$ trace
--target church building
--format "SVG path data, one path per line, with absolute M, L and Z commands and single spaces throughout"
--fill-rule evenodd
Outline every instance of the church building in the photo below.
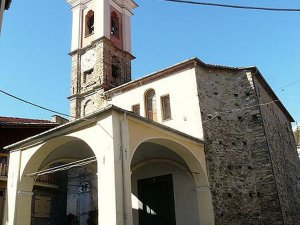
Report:
M 72 60 L 70 95 L 70 122 L 6 147 L 10 152 L 7 193 L 3 224 L 8 225 L 192 225 L 269 225 L 300 224 L 300 164 L 291 125 L 293 119 L 256 67 L 232 67 L 208 64 L 195 57 L 135 80 L 131 80 L 131 61 L 135 58 L 131 52 L 131 24 L 130 19 L 137 4 L 131 0 L 65 0 L 70 4 L 73 17 L 70 56 Z

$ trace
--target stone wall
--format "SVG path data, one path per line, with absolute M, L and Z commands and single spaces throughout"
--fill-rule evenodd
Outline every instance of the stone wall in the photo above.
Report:
M 265 130 L 271 157 L 278 192 L 283 216 L 285 224 L 300 224 L 300 190 L 297 186 L 300 179 L 300 163 L 297 152 L 296 145 L 290 121 L 287 117 L 286 113 L 278 106 L 278 102 L 274 102 L 274 96 L 272 97 L 267 90 L 267 89 L 260 78 L 254 75 L 254 80 L 257 93 L 259 100 Z
M 254 87 L 251 73 L 247 71 L 228 69 L 200 68 L 196 68 L 199 102 L 201 110 L 206 147 L 206 151 L 207 168 L 212 192 L 215 215 L 215 220 L 217 225 L 254 224 L 283 224 L 279 201 L 266 137 L 264 131 L 263 123 L 258 105 L 258 101 Z
M 131 60 L 134 58 L 130 54 L 115 47 L 111 41 L 105 38 L 101 38 L 85 48 L 71 53 L 72 61 L 71 84 L 70 109 L 70 115 L 77 118 L 85 116 L 106 106 L 106 102 L 102 94 L 105 91 L 130 81 L 131 79 Z M 93 69 L 88 72 L 81 72 L 80 59 L 83 54 L 90 49 L 94 49 L 96 53 L 96 61 Z M 112 66 L 114 65 L 118 70 L 117 75 L 113 76 Z

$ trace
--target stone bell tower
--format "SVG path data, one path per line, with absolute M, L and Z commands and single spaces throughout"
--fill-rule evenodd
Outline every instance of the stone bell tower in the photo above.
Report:
M 72 29 L 72 38 L 70 55 L 72 59 L 71 94 L 69 98 L 70 102 L 70 115 L 75 118 L 83 117 L 93 112 L 102 108 L 105 104 L 105 100 L 102 93 L 110 89 L 130 81 L 131 79 L 131 62 L 134 58 L 131 54 L 131 38 L 130 17 L 133 15 L 131 11 L 138 5 L 131 0 L 66 0 L 71 6 L 73 16 Z

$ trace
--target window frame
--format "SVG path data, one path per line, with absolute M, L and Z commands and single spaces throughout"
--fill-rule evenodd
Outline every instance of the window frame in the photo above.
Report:
M 141 113 L 140 108 L 141 110 L 139 102 L 138 104 L 137 104 L 135 104 L 131 106 L 131 110 L 135 115 L 139 115 L 140 117 Z M 138 113 L 136 113 L 134 109 L 136 107 L 138 107 Z
M 160 98 L 161 104 L 161 113 L 162 121 L 165 121 L 172 120 L 172 114 L 171 105 L 170 94 L 164 94 L 166 95 L 162 95 Z M 167 97 L 169 102 L 168 107 L 166 107 L 164 99 L 166 99 Z M 169 109 L 169 115 L 170 115 L 167 119 L 166 117 L 167 113 L 166 112 L 167 109 Z
M 144 102 L 145 112 L 145 116 L 146 118 L 157 122 L 157 108 L 156 91 L 152 88 L 151 88 L 147 90 L 146 91 L 144 95 Z M 151 99 L 151 110 L 148 110 L 148 104 L 149 100 L 148 96 L 150 92 L 152 92 L 153 90 L 154 94 Z M 151 113 L 151 117 L 149 116 L 150 111 Z

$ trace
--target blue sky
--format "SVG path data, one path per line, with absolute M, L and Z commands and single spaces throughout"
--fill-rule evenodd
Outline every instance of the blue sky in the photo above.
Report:
M 300 121 L 300 82 L 287 87 L 283 92 L 280 88 L 300 79 L 300 13 L 248 11 L 235 9 L 218 8 L 170 3 L 158 0 L 137 0 L 140 7 L 134 10 L 135 14 L 132 18 L 132 51 L 136 58 L 133 63 L 133 79 L 142 76 L 184 60 L 195 56 L 208 63 L 232 66 L 257 66 L 296 121 Z M 71 29 L 71 13 L 67 4 L 62 0 L 48 1 L 32 0 L 28 1 L 13 1 L 10 10 L 5 13 L 2 32 L 0 39 L 0 89 L 31 101 L 64 113 L 69 113 L 69 103 L 67 98 L 70 92 L 70 57 L 66 54 L 70 51 Z M 17 101 L 0 93 L 1 106 L 0 111 L 0 116 L 10 116 L 49 119 L 52 114 Z M 294 8 L 300 8 L 300 0 L 268 0 L 264 1 L 248 0 L 222 0 L 208 1 L 226 4 L 239 4 L 255 6 Z

